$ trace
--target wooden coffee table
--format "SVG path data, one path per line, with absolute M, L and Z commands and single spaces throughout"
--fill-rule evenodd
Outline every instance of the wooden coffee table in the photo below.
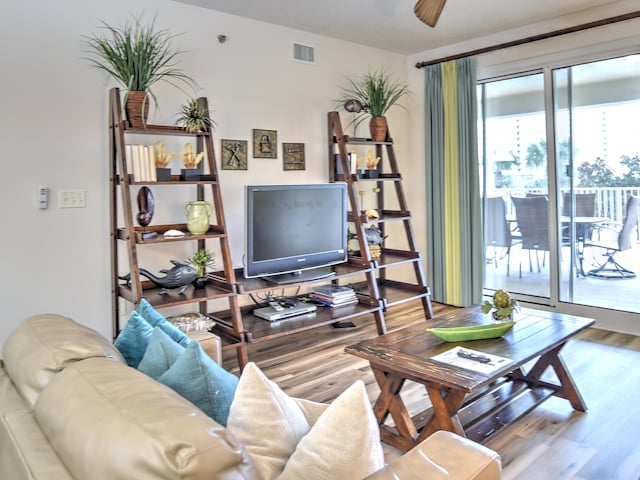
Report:
M 594 320 L 553 313 L 526 309 L 516 315 L 517 325 L 501 338 L 453 343 L 444 342 L 429 332 L 425 328 L 471 325 L 490 323 L 489 316 L 481 313 L 478 307 L 469 307 L 447 316 L 430 320 L 346 347 L 346 352 L 368 360 L 381 391 L 374 405 L 374 412 L 380 426 L 381 440 L 403 451 L 411 449 L 436 430 L 448 430 L 482 443 L 507 425 L 522 417 L 552 395 L 568 400 L 575 410 L 586 412 L 586 406 L 559 352 L 570 338 L 593 324 Z M 457 346 L 507 358 L 511 361 L 490 374 L 486 374 L 436 361 L 431 358 Z M 424 385 L 432 405 L 428 409 L 411 417 L 399 393 L 408 380 Z M 549 367 L 556 373 L 551 379 L 541 377 Z M 390 414 L 395 426 L 385 424 Z

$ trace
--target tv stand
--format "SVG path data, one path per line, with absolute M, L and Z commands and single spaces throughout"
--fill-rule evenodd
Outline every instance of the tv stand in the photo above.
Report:
M 348 328 L 354 325 L 353 320 L 366 316 L 373 316 L 379 335 L 387 332 L 375 282 L 373 271 L 370 267 L 348 261 L 325 268 L 311 269 L 288 277 L 297 279 L 295 282 L 278 285 L 270 281 L 268 277 L 245 278 L 242 269 L 236 269 L 236 298 L 243 296 L 267 295 L 275 290 L 284 289 L 291 289 L 291 297 L 303 298 L 307 290 L 311 290 L 314 283 L 333 283 L 347 285 L 355 289 L 359 303 L 337 308 L 319 307 L 314 313 L 298 315 L 280 321 L 270 322 L 254 315 L 255 303 L 239 306 L 241 317 L 240 331 L 247 344 L 256 344 L 274 339 L 286 335 L 290 335 L 320 327 Z M 220 310 L 210 315 L 216 322 L 212 331 L 222 337 L 224 342 L 230 335 L 239 333 L 232 324 L 231 311 Z M 312 280 L 306 280 L 307 274 L 311 274 Z M 282 297 L 288 297 L 283 292 Z
M 273 284 L 279 285 L 306 282 L 318 280 L 335 276 L 335 272 L 329 267 L 321 267 L 312 269 L 293 272 L 261 277 L 266 281 Z

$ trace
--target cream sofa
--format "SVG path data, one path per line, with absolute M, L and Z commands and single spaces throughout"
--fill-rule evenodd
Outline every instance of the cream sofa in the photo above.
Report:
M 94 331 L 62 316 L 44 313 L 24 320 L 5 342 L 0 368 L 0 478 L 16 480 L 31 479 L 55 480 L 184 479 L 258 479 L 250 454 L 230 433 L 177 393 L 125 364 L 122 357 L 109 341 Z M 396 461 L 369 477 L 373 479 L 499 479 L 501 470 L 500 458 L 494 451 L 447 432 L 438 432 Z

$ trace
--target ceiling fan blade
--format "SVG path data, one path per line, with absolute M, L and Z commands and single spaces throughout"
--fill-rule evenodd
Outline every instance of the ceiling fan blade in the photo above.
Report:
M 414 12 L 418 19 L 430 26 L 435 27 L 446 1 L 447 0 L 418 0 L 414 7 Z

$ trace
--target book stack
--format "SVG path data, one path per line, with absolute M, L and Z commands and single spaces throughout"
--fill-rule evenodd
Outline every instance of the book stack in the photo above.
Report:
M 126 151 L 126 157 L 128 161 L 128 170 L 133 173 L 134 181 L 141 182 L 150 181 L 157 182 L 156 171 L 155 158 L 153 146 L 147 145 L 131 145 L 127 144 L 125 147 Z
M 358 301 L 355 291 L 349 287 L 332 284 L 328 284 L 326 285 L 320 285 L 313 287 L 309 297 L 314 300 L 322 304 L 333 308 L 348 305 L 356 304 Z

